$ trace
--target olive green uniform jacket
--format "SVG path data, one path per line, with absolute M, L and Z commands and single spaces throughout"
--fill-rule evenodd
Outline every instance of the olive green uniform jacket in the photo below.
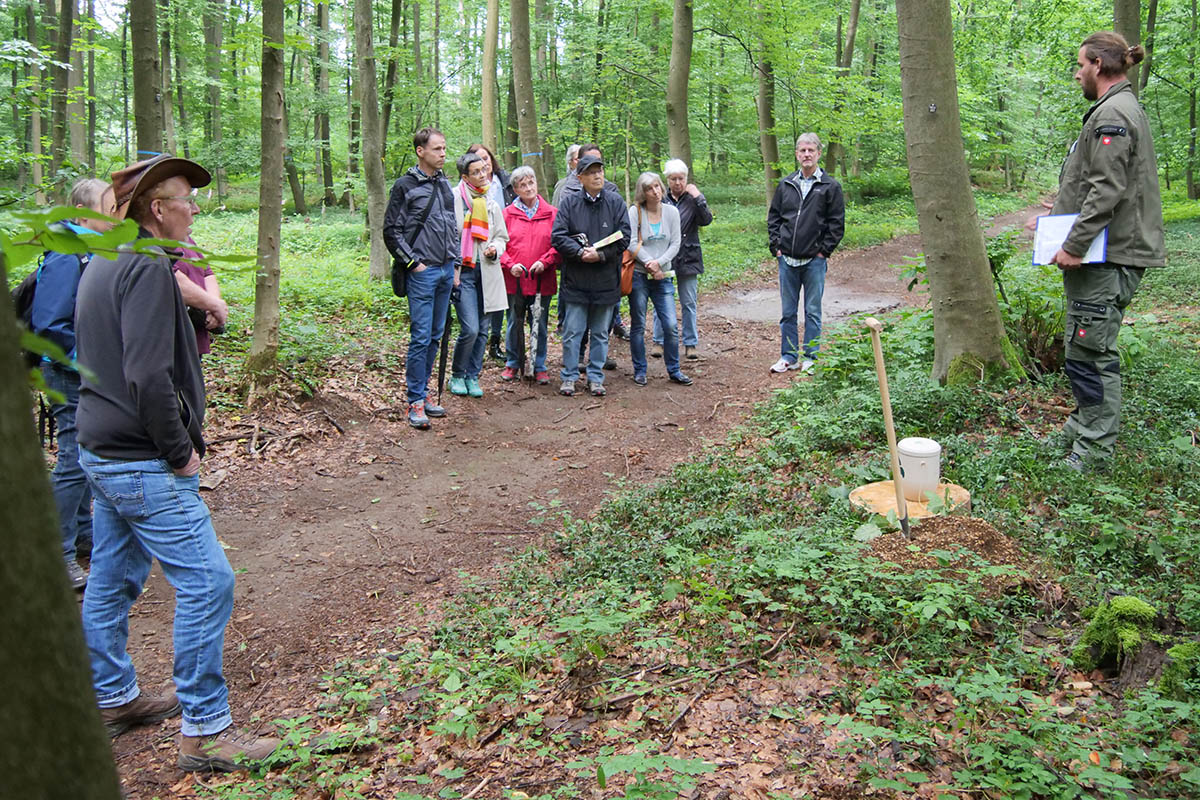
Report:
M 1062 246 L 1071 255 L 1082 256 L 1102 229 L 1108 228 L 1107 263 L 1139 267 L 1163 266 L 1165 262 L 1162 210 L 1154 147 L 1147 117 L 1127 81 L 1122 81 L 1109 89 L 1084 115 L 1082 128 L 1061 169 L 1059 193 L 1051 214 L 1079 213 L 1079 217 Z

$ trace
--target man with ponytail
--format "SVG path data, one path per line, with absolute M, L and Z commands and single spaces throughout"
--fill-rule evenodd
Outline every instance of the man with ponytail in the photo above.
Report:
M 1076 78 L 1086 99 L 1093 103 L 1083 117 L 1081 133 L 1068 152 L 1060 176 L 1060 189 L 1051 214 L 1079 214 L 1053 261 L 1062 271 L 1066 301 L 1065 368 L 1077 404 L 1064 426 L 1064 444 L 1071 447 L 1065 463 L 1078 471 L 1104 467 L 1112 457 L 1120 423 L 1121 383 L 1117 338 L 1124 313 L 1147 268 L 1165 265 L 1163 221 L 1154 145 L 1148 120 L 1125 74 L 1145 57 L 1141 46 L 1129 46 L 1122 35 L 1098 31 L 1085 39 L 1078 51 Z M 1098 263 L 1081 263 L 1094 238 L 1107 231 L 1105 261 Z

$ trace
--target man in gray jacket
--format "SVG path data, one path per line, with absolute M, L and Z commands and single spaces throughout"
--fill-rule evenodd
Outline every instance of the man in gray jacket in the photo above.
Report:
M 174 259 L 157 247 L 127 249 L 114 261 L 94 257 L 80 280 L 76 308 L 77 354 L 83 376 L 77 418 L 79 459 L 94 493 L 93 552 L 82 617 L 100 713 L 112 737 L 136 725 L 156 722 L 183 712 L 179 765 L 185 771 L 229 771 L 248 761 L 262 761 L 276 749 L 279 740 L 245 734 L 233 726 L 222 666 L 224 631 L 233 607 L 234 574 L 215 533 L 208 509 L 199 494 L 198 473 L 206 445 L 201 432 L 206 395 L 193 326 L 171 268 Z M 112 173 L 117 215 L 138 221 L 139 237 L 187 241 L 196 210 L 195 189 L 211 182 L 209 172 L 190 160 L 161 155 Z M 129 608 L 141 592 L 155 558 L 175 592 L 173 693 L 158 697 L 141 692 L 127 648 Z
M 1062 271 L 1067 308 L 1065 335 L 1065 368 L 1077 404 L 1064 426 L 1064 444 L 1071 447 L 1065 463 L 1078 471 L 1105 465 L 1112 456 L 1120 422 L 1121 382 L 1117 341 L 1124 310 L 1131 301 L 1146 268 L 1165 265 L 1163 220 L 1154 146 L 1148 120 L 1125 74 L 1145 57 L 1141 45 L 1129 46 L 1123 37 L 1113 32 L 1097 32 L 1085 39 L 1077 53 L 1078 70 L 1075 75 L 1085 98 L 1094 103 L 1084 115 L 1081 132 L 1065 159 L 1060 176 L 1060 189 L 1051 214 L 1079 214 L 1066 238 L 1052 260 Z M 1094 238 L 1107 230 L 1107 250 L 1103 263 L 1081 263 Z

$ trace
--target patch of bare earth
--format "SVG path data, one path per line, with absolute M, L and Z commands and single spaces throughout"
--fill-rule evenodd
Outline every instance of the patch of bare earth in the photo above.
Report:
M 511 556 L 553 531 L 553 520 L 538 525 L 533 506 L 561 505 L 579 516 L 591 513 L 620 481 L 656 481 L 676 465 L 723 438 L 775 389 L 807 376 L 769 374 L 767 368 L 778 356 L 778 318 L 752 322 L 734 311 L 741 291 L 771 287 L 775 268 L 767 263 L 737 288 L 700 295 L 701 360 L 682 364 L 696 384 L 686 388 L 668 382 L 662 362 L 651 358 L 648 387 L 633 384 L 628 343 L 614 342 L 618 371 L 607 373 L 608 397 L 559 396 L 555 387 L 501 382 L 496 364 L 484 371 L 484 399 L 444 396 L 448 416 L 425 433 L 411 429 L 403 418 L 403 374 L 378 363 L 342 360 L 312 398 L 282 399 L 251 414 L 212 414 L 207 433 L 212 444 L 204 469 L 215 527 L 238 574 L 234 613 L 226 634 L 225 667 L 235 722 L 248 726 L 313 713 L 321 695 L 319 681 L 341 661 L 390 651 L 437 615 L 440 600 L 456 593 L 462 573 L 497 579 Z M 815 656 L 809 671 L 765 679 L 752 662 L 710 675 L 711 679 L 647 701 L 676 723 L 662 736 L 674 753 L 716 763 L 704 797 L 764 797 L 767 791 L 812 792 L 828 797 L 855 797 L 854 758 L 836 753 L 837 734 L 822 729 L 810 698 L 827 696 L 837 668 Z M 377 763 L 366 796 L 385 797 L 417 789 L 410 776 L 452 761 L 471 764 L 475 797 L 496 798 L 507 788 L 537 794 L 566 777 L 538 758 L 466 746 L 423 754 L 413 764 Z M 892 265 L 920 249 L 915 236 L 878 247 L 834 255 L 825 297 L 829 327 L 852 314 L 924 302 L 906 291 Z M 129 798 L 193 796 L 197 779 L 175 768 L 177 719 L 116 739 L 113 751 Z M 173 595 L 157 568 L 131 616 L 129 647 L 143 687 L 150 692 L 170 684 Z M 552 707 L 562 727 L 628 726 L 647 710 L 586 711 L 567 704 Z M 806 722 L 798 726 L 772 709 L 793 706 Z M 558 370 L 558 340 L 551 337 L 551 375 Z

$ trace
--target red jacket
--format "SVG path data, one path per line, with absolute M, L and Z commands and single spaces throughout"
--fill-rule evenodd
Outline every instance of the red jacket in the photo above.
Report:
M 520 293 L 527 296 L 535 294 L 554 295 L 558 289 L 556 272 L 561 262 L 560 256 L 550 243 L 551 232 L 557 212 L 556 208 L 539 195 L 537 209 L 531 219 L 513 203 L 503 209 L 504 220 L 509 233 L 509 242 L 501 258 L 507 294 Z M 518 279 L 511 274 L 511 267 L 517 263 L 528 267 L 539 260 L 547 267 L 537 276 L 526 275 Z

